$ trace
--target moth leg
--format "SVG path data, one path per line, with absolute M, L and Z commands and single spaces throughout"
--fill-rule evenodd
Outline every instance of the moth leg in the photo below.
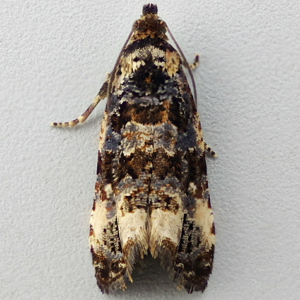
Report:
M 204 147 L 205 151 L 211 155 L 211 156 L 215 158 L 216 157 L 218 156 L 211 148 L 210 146 L 205 143 L 207 142 L 204 142 Z
M 196 68 L 197 66 L 198 68 L 199 62 L 199 57 L 198 53 L 195 57 L 194 62 L 190 64 L 189 65 L 190 69 L 192 70 Z
M 73 127 L 79 123 L 83 123 L 89 116 L 100 101 L 106 97 L 108 93 L 108 85 L 110 76 L 108 74 L 108 77 L 106 81 L 105 81 L 97 95 L 94 100 L 92 104 L 88 107 L 84 113 L 77 118 L 71 121 L 67 122 L 53 122 L 52 121 L 51 126 L 56 127 Z

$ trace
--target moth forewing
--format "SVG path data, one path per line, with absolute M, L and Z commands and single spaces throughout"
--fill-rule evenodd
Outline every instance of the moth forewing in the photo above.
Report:
M 126 278 L 132 281 L 132 272 L 136 263 L 149 253 L 155 258 L 159 257 L 162 264 L 178 283 L 179 288 L 185 288 L 188 293 L 205 289 L 213 264 L 215 237 L 214 223 L 208 188 L 205 155 L 206 149 L 214 156 L 213 151 L 205 144 L 195 101 L 189 86 L 183 67 L 187 67 L 192 79 L 195 99 L 196 95 L 195 84 L 190 69 L 198 64 L 199 58 L 189 67 L 182 52 L 165 23 L 157 16 L 157 5 L 148 4 L 143 7 L 143 14 L 135 23 L 113 69 L 94 101 L 84 114 L 71 122 L 52 124 L 57 127 L 73 126 L 85 120 L 102 98 L 108 98 L 101 128 L 98 155 L 97 176 L 90 228 L 90 245 L 98 285 L 104 294 L 117 289 L 126 289 Z M 168 42 L 167 33 L 171 36 L 179 52 Z

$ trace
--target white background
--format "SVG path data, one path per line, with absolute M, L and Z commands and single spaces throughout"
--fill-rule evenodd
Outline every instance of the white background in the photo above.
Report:
M 135 19 L 140 17 L 144 1 L 96 0 L 63 1 L 59 0 L 43 1 L 31 0 L 17 1 L 1 0 L 0 21 L 0 51 L 1 69 L 0 73 L 1 189 L 0 225 L 1 229 L 0 264 L 0 299 L 7 299 L 161 299 L 288 299 L 299 299 L 300 291 L 300 85 L 300 4 L 299 0 L 183 1 L 157 1 L 160 17 L 166 21 L 186 56 L 191 62 L 196 52 L 201 54 L 201 67 L 194 71 L 198 94 L 198 104 L 206 141 L 219 155 L 218 159 L 207 158 L 212 203 L 214 210 L 217 234 L 217 240 L 214 269 L 206 291 L 187 296 L 185 291 L 177 291 L 173 282 L 155 265 L 134 273 L 134 284 L 128 284 L 128 291 L 108 296 L 101 294 L 95 282 L 88 243 L 90 211 L 92 204 L 97 158 L 97 143 L 105 100 L 85 124 L 72 129 L 56 129 L 50 127 L 50 121 L 69 121 L 83 112 L 92 101 L 114 64 Z

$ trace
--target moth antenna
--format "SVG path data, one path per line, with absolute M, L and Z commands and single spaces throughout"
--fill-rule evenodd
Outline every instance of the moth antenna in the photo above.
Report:
M 197 94 L 196 87 L 193 74 L 192 73 L 191 69 L 187 60 L 183 52 L 175 39 L 168 26 L 166 25 L 167 30 L 171 38 L 175 44 L 183 60 L 183 64 L 188 70 L 189 74 L 191 78 L 193 88 L 194 96 L 195 99 L 194 100 L 197 105 Z

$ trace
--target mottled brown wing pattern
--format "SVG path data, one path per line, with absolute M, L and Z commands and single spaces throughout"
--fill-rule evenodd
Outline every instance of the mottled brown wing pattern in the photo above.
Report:
M 185 288 L 188 293 L 205 289 L 213 264 L 215 234 L 212 209 L 210 204 L 205 157 L 205 150 L 215 154 L 204 142 L 199 118 L 192 93 L 183 70 L 183 65 L 188 65 L 182 56 L 168 43 L 166 34 L 168 27 L 157 15 L 157 7 L 152 4 L 144 5 L 142 17 L 134 23 L 132 31 L 113 70 L 90 108 L 80 117 L 71 122 L 53 124 L 57 126 L 72 126 L 85 120 L 100 100 L 107 96 L 108 100 L 101 128 L 98 156 L 97 177 L 94 202 L 91 216 L 90 237 L 90 244 L 98 285 L 104 294 L 117 289 L 126 289 L 126 278 L 132 281 L 132 272 L 136 263 L 149 253 L 155 258 L 159 258 L 163 266 L 178 283 L 178 288 Z

